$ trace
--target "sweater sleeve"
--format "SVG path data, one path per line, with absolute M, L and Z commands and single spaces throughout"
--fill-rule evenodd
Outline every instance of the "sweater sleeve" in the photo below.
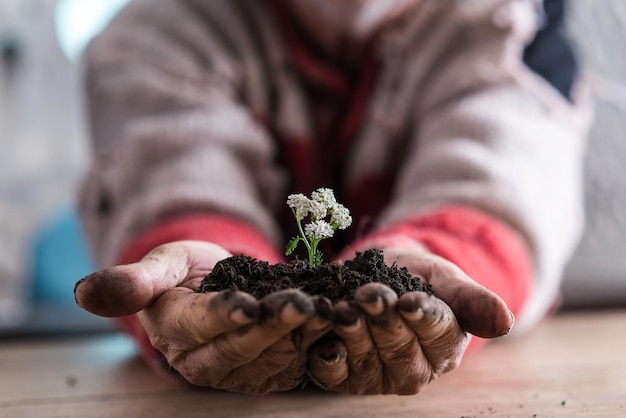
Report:
M 432 32 L 422 33 L 420 49 L 425 51 L 417 68 L 424 70 L 416 81 L 420 96 L 412 111 L 418 123 L 414 125 L 414 132 L 392 192 L 392 199 L 378 220 L 377 229 L 384 229 L 411 221 L 440 207 L 452 204 L 475 208 L 510 228 L 525 244 L 531 257 L 533 286 L 517 317 L 515 332 L 527 330 L 550 310 L 558 293 L 563 271 L 581 235 L 583 224 L 582 162 L 590 116 L 589 104 L 575 87 L 571 103 L 545 80 L 529 69 L 523 61 L 523 49 L 533 38 L 538 26 L 534 1 L 489 0 L 464 7 L 458 2 L 448 8 L 437 9 L 443 18 L 433 21 Z
M 231 217 L 251 226 L 276 245 L 280 242 L 280 229 L 273 214 L 285 194 L 286 174 L 278 162 L 276 144 L 268 131 L 258 120 L 256 109 L 251 103 L 264 102 L 265 87 L 258 80 L 260 68 L 255 67 L 257 51 L 250 45 L 241 16 L 233 2 L 219 0 L 210 2 L 156 0 L 131 2 L 89 46 L 84 57 L 86 93 L 94 151 L 94 160 L 80 190 L 79 210 L 97 265 L 104 267 L 112 265 L 126 243 L 143 231 L 174 217 L 195 213 L 207 213 Z

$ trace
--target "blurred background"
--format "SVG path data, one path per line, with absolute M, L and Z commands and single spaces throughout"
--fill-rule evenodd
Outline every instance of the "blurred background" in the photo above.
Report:
M 79 56 L 85 44 L 127 0 L 0 0 L 0 335 L 108 330 L 108 323 L 86 314 L 74 306 L 72 290 L 75 281 L 91 271 L 92 266 L 73 214 L 75 190 L 88 163 L 88 145 L 81 97 Z M 626 305 L 626 183 L 622 175 L 626 154 L 626 0 L 585 1 L 570 1 L 566 28 L 575 43 L 583 69 L 591 85 L 596 106 L 596 117 L 590 140 L 586 163 L 586 195 L 588 222 L 586 233 L 567 271 L 563 292 L 563 307 L 568 308 L 587 308 Z
M 75 191 L 88 162 L 89 149 L 82 106 L 79 55 L 89 39 L 102 28 L 127 0 L 0 0 L 0 332 L 13 333 L 61 332 L 107 328 L 108 323 L 85 313 L 74 306 L 73 283 L 91 271 L 91 262 L 73 214 Z

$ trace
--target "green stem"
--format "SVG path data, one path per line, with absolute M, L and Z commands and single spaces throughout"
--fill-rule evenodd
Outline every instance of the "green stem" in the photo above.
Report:
M 300 219 L 296 218 L 297 220 L 297 224 L 299 231 L 300 234 L 308 250 L 310 251 L 311 247 L 311 246 L 303 230 Z
M 309 250 L 309 263 L 310 267 L 319 267 L 316 261 L 315 260 L 315 256 L 317 251 L 317 247 L 320 241 L 321 240 L 313 240 L 311 247 Z
M 308 252 L 309 260 L 309 265 L 313 268 L 315 250 L 309 242 L 303 230 L 300 219 L 296 217 L 297 224 L 299 232 L 306 247 Z

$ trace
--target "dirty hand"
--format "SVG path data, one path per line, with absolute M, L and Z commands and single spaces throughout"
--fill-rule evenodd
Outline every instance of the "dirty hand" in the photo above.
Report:
M 506 305 L 497 295 L 477 284 L 455 265 L 442 258 L 421 250 L 389 248 L 384 250 L 386 263 L 407 267 L 412 274 L 421 278 L 424 283 L 432 285 L 437 297 L 421 292 L 410 292 L 399 297 L 388 287 L 379 283 L 369 283 L 358 289 L 353 303 L 342 301 L 335 306 L 336 322 L 333 332 L 334 338 L 326 338 L 311 349 L 309 371 L 311 377 L 318 385 L 329 390 L 353 394 L 414 394 L 440 375 L 457 367 L 469 341 L 469 333 L 490 339 L 508 333 L 513 324 L 513 317 Z
M 259 301 L 247 293 L 228 291 L 197 294 L 201 282 L 218 261 L 231 255 L 224 249 L 211 243 L 192 241 L 179 241 L 157 247 L 137 263 L 117 266 L 93 273 L 76 284 L 75 295 L 78 305 L 95 314 L 108 317 L 123 316 L 138 312 L 138 316 L 154 347 L 163 353 L 171 366 L 193 384 L 238 392 L 257 394 L 291 389 L 301 383 L 305 374 L 306 356 L 309 346 L 332 327 L 332 306 L 326 299 L 311 297 L 299 291 L 290 290 L 273 293 Z

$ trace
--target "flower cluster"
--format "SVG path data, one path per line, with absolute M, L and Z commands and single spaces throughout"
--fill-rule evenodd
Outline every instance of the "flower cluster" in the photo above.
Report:
M 291 239 L 286 248 L 286 254 L 289 255 L 293 252 L 300 241 L 304 243 L 308 251 L 309 257 L 309 265 L 314 268 L 322 264 L 322 253 L 317 249 L 319 242 L 323 239 L 332 237 L 337 229 L 345 229 L 353 222 L 348 209 L 336 201 L 333 190 L 328 188 L 320 188 L 313 192 L 310 199 L 301 193 L 289 195 L 287 201 L 296 219 L 300 235 Z M 302 227 L 302 221 L 308 217 L 311 222 Z

